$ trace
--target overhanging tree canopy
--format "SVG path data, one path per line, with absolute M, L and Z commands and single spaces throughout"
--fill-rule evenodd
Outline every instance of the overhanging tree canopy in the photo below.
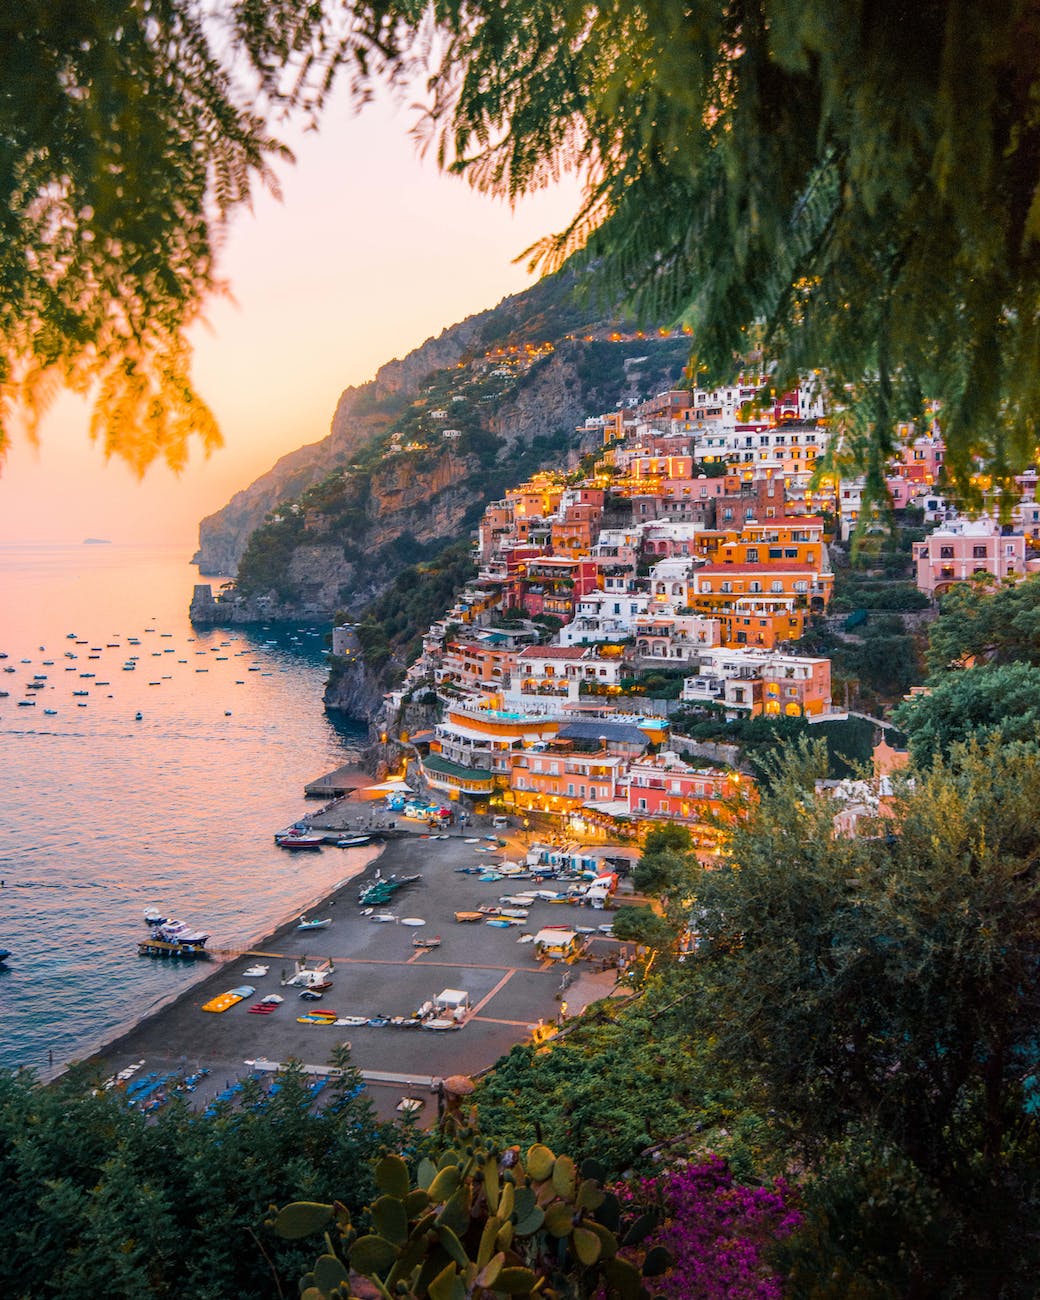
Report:
M 1034 0 L 860 0 L 837 6 L 829 0 L 444 0 L 364 0 L 356 5 L 230 4 L 223 62 L 207 43 L 196 0 L 156 0 L 100 19 L 92 6 L 87 37 L 43 0 L 30 5 L 34 46 L 26 46 L 24 5 L 5 36 L 4 176 L 5 266 L 5 383 L 26 366 L 55 362 L 78 378 L 84 359 L 103 358 L 102 375 L 136 373 L 135 348 L 169 360 L 175 389 L 183 374 L 182 328 L 213 283 L 211 215 L 240 200 L 272 149 L 262 106 L 322 93 L 338 66 L 430 71 L 430 115 L 443 163 L 490 191 L 516 197 L 572 166 L 588 179 L 586 199 L 570 227 L 538 250 L 547 266 L 578 250 L 609 293 L 625 293 L 648 317 L 693 323 L 697 366 L 723 377 L 758 329 L 781 381 L 819 367 L 849 406 L 848 424 L 878 492 L 893 420 L 917 414 L 926 396 L 940 402 L 951 473 L 970 496 L 977 462 L 1004 484 L 1035 452 L 1033 401 L 1040 378 L 1040 108 L 1040 9 Z M 140 166 L 124 166 L 96 192 L 111 145 L 141 122 Z M 261 105 L 243 108 L 230 68 L 236 55 L 260 73 Z M 55 217 L 67 252 L 39 274 L 25 254 L 47 247 Z M 117 409 L 110 445 L 124 452 L 136 401 Z M 107 247 L 112 266 L 81 245 L 87 233 Z M 180 423 L 154 423 L 147 437 L 179 436 Z M 426 42 L 431 14 L 441 35 Z

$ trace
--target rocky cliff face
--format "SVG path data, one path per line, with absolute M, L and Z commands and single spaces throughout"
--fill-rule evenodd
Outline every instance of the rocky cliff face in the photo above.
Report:
M 359 387 L 348 387 L 339 398 L 327 437 L 282 457 L 269 471 L 234 496 L 227 506 L 200 522 L 200 546 L 192 560 L 204 574 L 234 574 L 250 535 L 280 503 L 294 498 L 350 459 L 390 425 L 396 413 L 416 394 L 432 373 L 452 369 L 459 361 L 483 351 L 488 346 L 522 336 L 552 338 L 570 327 L 588 327 L 589 317 L 569 306 L 574 277 L 563 273 L 507 299 L 494 308 L 468 318 L 428 340 L 401 359 L 393 359 L 381 367 L 372 381 Z

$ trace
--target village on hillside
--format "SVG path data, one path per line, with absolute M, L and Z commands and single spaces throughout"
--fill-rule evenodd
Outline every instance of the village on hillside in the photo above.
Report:
M 733 747 L 694 743 L 671 723 L 703 708 L 723 719 L 784 718 L 822 725 L 849 717 L 848 702 L 832 698 L 832 659 L 799 643 L 831 608 L 835 579 L 830 552 L 889 526 L 865 499 L 865 479 L 845 474 L 817 380 L 762 401 L 769 377 L 751 373 L 715 390 L 676 390 L 588 419 L 577 433 L 602 437 L 602 452 L 584 459 L 578 472 L 540 472 L 485 507 L 474 542 L 479 572 L 423 638 L 422 652 L 387 699 L 384 716 L 399 723 L 410 700 L 437 701 L 437 725 L 398 736 L 429 789 L 444 799 L 466 798 L 583 843 L 636 839 L 662 819 L 688 827 L 704 855 L 713 852 L 717 818 L 753 777 L 738 765 Z M 926 430 L 903 424 L 885 482 L 893 512 L 919 524 L 909 555 L 921 609 L 954 584 L 974 579 L 1006 583 L 1040 568 L 1032 550 L 1040 531 L 1035 474 L 1020 478 L 1021 497 L 1009 523 L 990 515 L 963 519 L 941 492 L 944 445 L 937 420 Z M 875 772 L 882 774 L 906 757 L 884 740 L 880 715 L 874 745 Z M 352 654 L 350 624 L 334 630 L 333 654 Z

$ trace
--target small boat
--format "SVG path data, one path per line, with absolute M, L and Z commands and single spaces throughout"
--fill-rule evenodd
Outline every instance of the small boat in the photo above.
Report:
M 421 1026 L 424 1030 L 441 1031 L 450 1031 L 459 1029 L 460 1025 L 452 1019 L 442 1018 L 434 1018 L 423 1021 Z
M 72 692 L 73 696 L 89 696 L 89 690 L 77 690 Z
M 424 919 L 416 917 L 406 917 L 401 919 L 400 924 L 410 927 L 420 927 L 425 926 L 426 923 Z
M 254 965 L 245 970 L 244 973 L 247 977 L 261 977 L 266 975 L 269 970 L 269 966 L 265 965 Z M 276 997 L 279 995 L 269 995 L 269 998 L 264 1000 L 268 1000 L 272 997 Z M 277 999 L 281 1002 L 281 997 Z
M 455 921 L 461 923 L 479 923 L 485 919 L 484 915 L 478 911 L 456 911 L 454 914 Z
M 139 710 L 135 715 L 135 720 L 143 720 L 143 713 Z
M 336 846 L 342 848 L 360 846 L 366 845 L 371 842 L 371 836 L 365 835 L 352 837 L 338 840 L 334 842 Z
M 396 923 L 398 919 L 397 915 L 386 913 L 375 913 L 371 918 L 374 922 L 387 923 Z
M 341 1022 L 344 1026 L 353 1027 L 360 1027 L 368 1025 L 368 1018 L 360 1016 L 346 1016 L 341 1018 Z
M 367 1023 L 369 1027 L 379 1028 L 384 1027 L 389 1023 L 389 1017 L 378 1015 L 373 1017 L 368 1018 Z
M 421 949 L 437 949 L 441 944 L 441 940 L 440 936 L 436 936 L 429 938 L 424 938 L 417 936 L 412 940 L 412 948 Z
M 19 707 L 36 707 L 36 699 L 26 699 L 18 702 Z
M 307 931 L 324 929 L 330 926 L 332 922 L 332 918 L 316 919 L 306 920 L 302 916 L 296 928 L 302 931 Z
M 323 835 L 301 833 L 287 834 L 276 836 L 275 841 L 278 847 L 288 850 L 307 850 L 320 849 L 325 840 Z
M 150 926 L 156 926 L 164 924 L 168 919 L 166 914 L 155 908 L 149 908 L 144 910 L 144 921 Z
M 44 711 L 45 715 L 52 716 L 56 716 L 58 710 L 52 709 L 45 709 Z
M 11 956 L 11 950 L 4 948 L 0 948 L 0 964 L 6 962 L 7 958 Z

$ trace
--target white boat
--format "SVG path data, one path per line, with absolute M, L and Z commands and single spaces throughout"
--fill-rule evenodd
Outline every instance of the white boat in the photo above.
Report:
M 164 924 L 168 918 L 165 913 L 155 908 L 146 908 L 143 915 L 147 925 L 154 926 Z
M 305 931 L 325 929 L 330 926 L 333 918 L 315 919 L 308 920 L 301 917 L 296 929 Z

